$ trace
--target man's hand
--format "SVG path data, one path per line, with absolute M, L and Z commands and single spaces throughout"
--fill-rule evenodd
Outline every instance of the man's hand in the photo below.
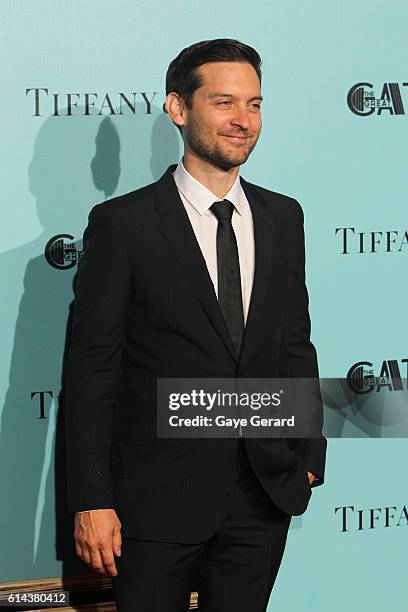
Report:
M 315 479 L 316 481 L 316 477 L 312 472 L 308 471 L 307 470 L 307 474 L 309 479 L 309 483 L 310 485 L 312 484 Z
M 99 573 L 113 576 L 117 575 L 114 556 L 121 556 L 121 524 L 114 509 L 99 509 L 78 513 L 75 515 L 75 528 L 74 535 L 77 555 L 87 564 Z

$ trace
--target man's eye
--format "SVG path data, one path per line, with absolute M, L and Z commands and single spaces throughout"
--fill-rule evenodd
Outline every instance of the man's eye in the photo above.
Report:
M 251 106 L 257 109 L 260 109 L 261 107 L 261 105 L 256 103 L 252 103 L 254 104 L 251 104 Z
M 217 104 L 222 105 L 228 105 L 232 102 L 228 100 L 223 100 L 225 101 L 221 101 Z

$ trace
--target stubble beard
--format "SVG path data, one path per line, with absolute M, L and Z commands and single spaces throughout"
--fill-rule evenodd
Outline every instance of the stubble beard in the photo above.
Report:
M 245 163 L 256 144 L 257 140 L 253 141 L 249 148 L 241 149 L 237 147 L 236 152 L 226 150 L 218 143 L 211 143 L 211 131 L 202 126 L 196 120 L 191 119 L 188 125 L 184 126 L 184 137 L 191 150 L 199 157 L 207 161 L 214 166 L 221 169 L 226 170 L 239 166 Z

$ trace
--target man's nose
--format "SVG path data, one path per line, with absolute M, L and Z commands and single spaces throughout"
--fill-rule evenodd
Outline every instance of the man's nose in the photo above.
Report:
M 230 122 L 234 125 L 238 125 L 243 129 L 248 129 L 250 124 L 248 112 L 248 109 L 245 107 L 236 107 L 235 110 L 234 114 Z

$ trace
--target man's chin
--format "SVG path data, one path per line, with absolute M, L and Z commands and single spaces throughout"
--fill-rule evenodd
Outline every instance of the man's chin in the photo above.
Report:
M 232 168 L 237 167 L 245 163 L 249 157 L 250 151 L 243 152 L 242 151 L 238 154 L 232 155 L 228 154 L 216 156 L 213 160 L 214 164 L 219 167 L 225 170 L 228 170 Z

